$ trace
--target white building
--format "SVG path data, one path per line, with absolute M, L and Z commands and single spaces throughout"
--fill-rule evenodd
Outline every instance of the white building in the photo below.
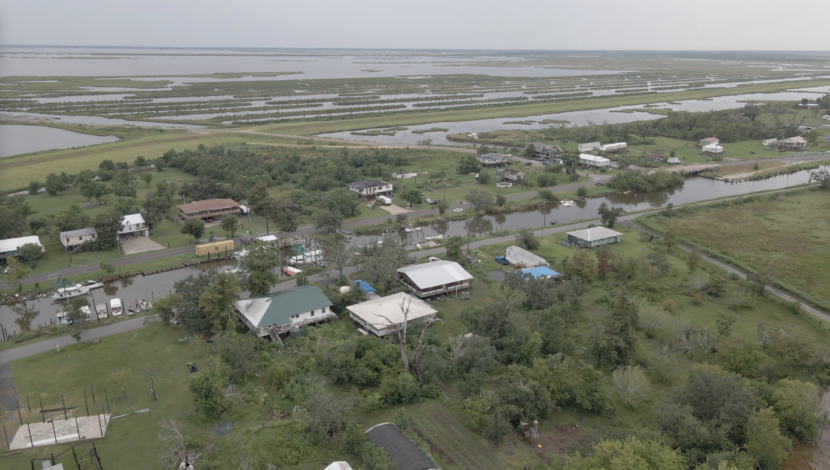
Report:
M 348 184 L 349 189 L 357 193 L 362 198 L 372 198 L 381 195 L 387 196 L 392 194 L 393 189 L 393 185 L 389 183 L 379 180 L 367 180 Z
M 406 172 L 399 172 L 393 173 L 393 177 L 397 179 L 404 179 L 413 178 L 418 176 L 418 173 L 413 171 L 410 171 Z
M 332 463 L 323 470 L 353 470 L 353 469 L 347 462 L 343 461 L 338 461 Z
M 579 154 L 579 164 L 581 165 L 597 167 L 606 167 L 610 165 L 610 160 L 604 157 L 587 154 Z
M 337 318 L 330 308 L 333 304 L 318 287 L 305 285 L 292 288 L 260 296 L 253 297 L 234 303 L 234 309 L 239 317 L 251 330 L 256 331 L 258 336 L 271 338 L 288 333 L 292 327 L 298 327 L 331 319 Z
M 570 232 L 567 232 L 569 243 L 584 248 L 595 248 L 606 244 L 619 243 L 623 234 L 604 227 L 594 227 Z
M 41 243 L 37 235 L 7 239 L 0 240 L 0 259 L 4 259 L 11 256 L 18 256 L 20 249 L 23 245 L 32 244 L 40 246 L 43 253 L 45 249 Z
M 399 293 L 366 301 L 361 303 L 346 307 L 350 314 L 350 318 L 357 323 L 365 330 L 376 336 L 381 337 L 391 334 L 404 327 L 404 323 L 409 323 L 420 318 L 436 316 L 437 311 L 424 301 L 408 293 L 400 292 Z M 403 311 L 407 312 L 406 317 Z
M 712 155 L 722 154 L 724 152 L 724 148 L 714 143 L 703 146 L 702 148 L 701 148 L 703 152 Z
M 592 142 L 588 143 L 578 144 L 578 151 L 581 152 L 587 152 L 597 150 L 599 150 L 602 145 L 600 142 Z
M 420 297 L 426 297 L 458 291 L 469 287 L 469 280 L 473 279 L 472 275 L 462 268 L 458 263 L 451 261 L 434 261 L 426 263 L 398 268 L 398 280 L 413 292 Z
M 121 219 L 122 227 L 118 232 L 118 238 L 131 238 L 145 237 L 149 236 L 149 229 L 140 213 L 126 215 Z
M 829 120 L 830 122 L 830 115 L 825 115 L 821 118 L 824 120 Z
M 614 143 L 600 146 L 600 151 L 608 153 L 623 152 L 627 151 L 627 142 L 617 142 L 619 143 Z
M 63 245 L 65 249 L 70 249 L 86 243 L 94 243 L 97 239 L 97 230 L 94 228 L 86 228 L 82 229 L 60 232 L 59 236 L 61 244 Z
M 520 264 L 526 267 L 549 266 L 549 263 L 543 258 L 517 246 L 509 246 L 506 250 L 506 259 L 513 264 Z
M 771 148 L 775 146 L 776 142 L 778 142 L 778 138 L 770 138 L 772 139 L 768 139 L 762 140 L 762 145 L 766 148 Z

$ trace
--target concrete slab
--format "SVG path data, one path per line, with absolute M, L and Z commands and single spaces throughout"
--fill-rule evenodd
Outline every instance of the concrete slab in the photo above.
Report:
M 127 255 L 160 250 L 165 249 L 165 247 L 153 241 L 148 237 L 137 237 L 139 238 L 130 239 L 122 241 L 121 244 L 122 248 Z
M 412 210 L 403 208 L 394 204 L 392 205 L 377 206 L 388 212 L 392 215 L 397 215 L 397 214 L 413 212 Z
M 102 414 L 100 415 L 67 419 L 56 419 L 51 422 L 26 424 L 18 429 L 10 444 L 10 450 L 23 449 L 33 447 L 45 446 L 87 439 L 95 439 L 104 438 L 112 414 Z

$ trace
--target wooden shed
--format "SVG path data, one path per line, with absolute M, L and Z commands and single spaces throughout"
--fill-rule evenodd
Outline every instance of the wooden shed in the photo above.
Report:
M 222 255 L 235 251 L 235 242 L 232 240 L 224 240 L 200 245 L 196 245 L 196 256 L 203 256 L 212 254 L 215 255 Z

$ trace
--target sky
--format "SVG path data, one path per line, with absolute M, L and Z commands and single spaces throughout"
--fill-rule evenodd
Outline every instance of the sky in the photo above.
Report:
M 796 27 L 828 14 L 828 0 L 535 0 L 348 0 L 305 1 L 259 0 L 139 0 L 0 0 L 0 45 L 63 45 L 157 47 L 256 47 L 289 48 L 603 50 L 830 50 L 830 38 L 822 20 L 812 27 Z

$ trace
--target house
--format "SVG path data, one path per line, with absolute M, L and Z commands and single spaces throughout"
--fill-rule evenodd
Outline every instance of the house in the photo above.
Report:
M 334 462 L 327 466 L 324 470 L 353 470 L 353 469 L 347 462 L 343 461 L 336 461 L 338 462 Z
M 581 248 L 595 248 L 606 244 L 619 243 L 623 234 L 604 227 L 593 227 L 586 229 L 571 232 L 567 232 L 568 238 L 568 242 Z
M 408 266 L 397 269 L 398 280 L 419 297 L 427 297 L 465 289 L 469 287 L 469 280 L 473 279 L 472 275 L 462 268 L 458 263 L 450 261 L 435 261 L 422 264 Z
M 597 150 L 601 147 L 601 143 L 599 142 L 592 142 L 588 143 L 578 144 L 578 151 L 581 152 L 587 152 Z
M 798 106 L 799 108 L 806 109 L 815 109 L 819 107 L 819 104 L 815 103 L 810 103 L 802 104 L 804 103 L 799 103 Z
M 800 136 L 796 136 L 776 142 L 775 148 L 780 151 L 804 151 L 808 142 L 804 138 Z
M 558 158 L 564 153 L 561 147 L 557 145 L 548 145 L 541 143 L 535 142 L 530 144 L 534 147 L 535 153 L 535 158 L 538 160 L 549 160 L 553 159 Z
M 41 243 L 37 235 L 6 239 L 0 240 L 0 259 L 5 259 L 11 256 L 18 256 L 22 246 L 28 244 L 34 244 L 40 246 L 43 253 L 45 249 Z
M 549 263 L 543 258 L 517 246 L 509 246 L 506 250 L 506 255 L 505 257 L 511 264 L 522 265 L 526 267 L 545 266 L 549 266 Z
M 413 171 L 409 171 L 411 172 L 397 172 L 392 174 L 394 179 L 405 179 L 417 177 L 418 173 Z
M 587 154 L 579 154 L 579 163 L 580 165 L 596 167 L 606 167 L 610 165 L 610 160 L 604 157 Z
M 439 470 L 436 466 L 416 444 L 393 423 L 383 423 L 374 426 L 367 430 L 364 434 L 370 441 L 387 452 L 390 458 L 397 466 L 400 470 Z
M 180 221 L 186 221 L 196 219 L 202 219 L 208 221 L 220 218 L 225 215 L 238 215 L 242 213 L 241 205 L 232 199 L 209 199 L 185 204 L 177 205 Z
M 521 270 L 522 276 L 529 276 L 535 279 L 554 279 L 563 277 L 563 275 L 553 270 L 546 266 L 539 266 L 537 267 L 529 268 Z
M 667 163 L 672 164 L 678 164 L 680 163 L 680 159 L 676 157 L 670 157 L 667 161 Z
M 701 146 L 702 153 L 713 155 L 721 154 L 724 152 L 724 148 L 714 143 L 712 144 L 706 145 L 702 147 Z
M 280 335 L 287 334 L 292 327 L 299 327 L 336 318 L 336 314 L 332 312 L 330 308 L 333 304 L 318 287 L 305 285 L 243 300 L 234 303 L 234 309 L 242 322 L 250 329 L 257 332 L 258 336 L 273 339 Z
M 707 137 L 709 138 L 705 138 L 698 141 L 697 146 L 702 148 L 703 147 L 712 144 L 717 144 L 720 142 L 718 138 L 714 137 Z
M 499 167 L 507 165 L 512 158 L 512 155 L 508 155 L 496 153 L 489 153 L 477 157 L 477 162 L 478 160 L 480 166 L 484 168 L 492 168 Z
M 83 229 L 59 232 L 59 239 L 65 250 L 68 250 L 87 243 L 92 243 L 96 241 L 97 237 L 97 230 L 94 228 L 85 228 Z
M 646 157 L 649 161 L 656 162 L 664 161 L 665 157 L 661 154 L 657 153 L 653 153 L 646 156 Z
M 393 188 L 392 184 L 379 180 L 369 180 L 365 181 L 355 182 L 347 185 L 350 190 L 356 192 L 361 199 L 366 198 L 370 199 L 379 196 L 388 196 L 392 194 Z
M 438 313 L 428 303 L 408 293 L 401 292 L 385 297 L 379 297 L 346 307 L 349 312 L 350 318 L 367 331 L 378 337 L 383 337 L 393 333 L 403 328 L 405 324 L 421 318 L 433 317 Z M 403 311 L 408 311 L 405 317 Z
M 118 239 L 145 237 L 149 236 L 149 229 L 140 213 L 125 215 L 121 221 L 122 226 L 117 235 Z
M 504 168 L 497 170 L 496 175 L 496 180 L 501 181 L 505 180 L 517 184 L 524 184 L 526 180 L 526 176 L 525 172 L 509 169 Z
M 763 147 L 768 148 L 773 148 L 775 147 L 778 140 L 777 138 L 770 138 L 772 139 L 768 139 L 762 140 L 762 143 Z
M 830 121 L 830 115 L 826 115 L 822 116 L 823 121 L 824 120 L 826 120 Z
M 619 143 L 614 143 L 600 146 L 599 150 L 603 152 L 610 153 L 623 152 L 627 152 L 627 142 L 617 142 Z

